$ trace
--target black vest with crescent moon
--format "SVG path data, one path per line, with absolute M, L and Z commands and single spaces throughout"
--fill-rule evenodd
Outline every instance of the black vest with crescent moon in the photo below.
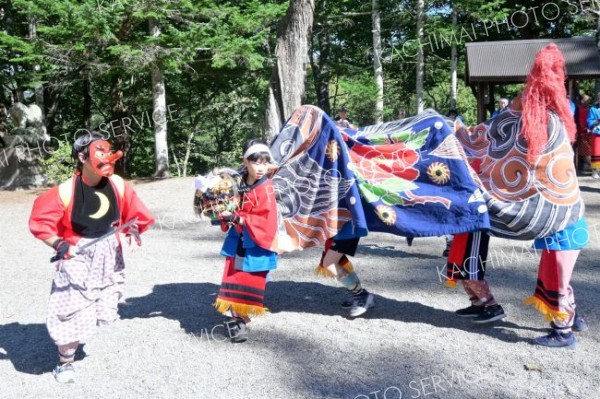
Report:
M 113 229 L 113 225 L 119 218 L 118 202 L 112 185 L 107 177 L 103 177 L 96 186 L 89 186 L 84 183 L 80 174 L 76 178 L 73 196 L 73 204 L 71 218 L 73 231 L 83 237 L 90 238 L 95 238 L 99 237 Z

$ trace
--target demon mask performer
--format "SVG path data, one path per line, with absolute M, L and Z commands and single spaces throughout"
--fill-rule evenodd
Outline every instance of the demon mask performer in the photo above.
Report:
M 58 382 L 74 382 L 75 372 L 72 364 L 78 345 L 94 332 L 97 325 L 108 324 L 118 319 L 117 304 L 123 293 L 124 283 L 124 262 L 118 231 L 126 234 L 129 245 L 141 245 L 140 235 L 154 223 L 154 218 L 130 185 L 114 173 L 114 163 L 122 156 L 121 152 L 112 153 L 110 143 L 99 133 L 92 132 L 78 138 L 73 145 L 73 155 L 79 164 L 73 177 L 42 194 L 35 200 L 29 222 L 30 229 L 34 236 L 56 250 L 53 260 L 57 260 L 57 272 L 53 280 L 48 308 L 47 327 L 50 336 L 59 349 L 59 363 L 53 372 Z

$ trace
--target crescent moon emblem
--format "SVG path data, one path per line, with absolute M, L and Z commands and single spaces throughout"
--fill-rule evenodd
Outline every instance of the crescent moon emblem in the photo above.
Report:
M 90 218 L 95 219 L 99 219 L 105 215 L 108 211 L 110 207 L 110 202 L 108 198 L 107 198 L 105 194 L 97 192 L 94 193 L 97 195 L 100 200 L 100 206 L 98 210 L 93 214 L 89 215 Z

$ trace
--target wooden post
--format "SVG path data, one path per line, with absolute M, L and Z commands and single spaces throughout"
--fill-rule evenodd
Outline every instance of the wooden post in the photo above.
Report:
M 481 82 L 477 84 L 477 124 L 481 123 L 485 121 L 486 115 L 485 98 L 486 84 Z

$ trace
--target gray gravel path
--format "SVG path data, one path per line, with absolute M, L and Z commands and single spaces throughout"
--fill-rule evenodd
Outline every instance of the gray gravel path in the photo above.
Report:
M 580 177 L 592 229 L 591 246 L 582 252 L 573 280 L 580 311 L 588 316 L 591 330 L 579 334 L 577 350 L 539 348 L 530 344 L 533 338 L 545 333 L 547 325 L 534 309 L 523 306 L 522 301 L 535 287 L 538 258 L 522 243 L 492 238 L 489 277 L 492 288 L 508 315 L 508 319 L 491 327 L 474 327 L 470 321 L 455 317 L 452 312 L 468 302 L 462 290 L 452 290 L 439 285 L 438 271 L 443 265 L 444 238 L 416 239 L 412 247 L 407 247 L 403 238 L 376 233 L 363 240 L 355 262 L 365 287 L 376 294 L 376 307 L 366 318 L 349 320 L 339 305 L 346 295 L 334 280 L 318 278 L 312 273 L 320 252 L 318 248 L 283 256 L 268 286 L 267 298 L 272 314 L 252 321 L 250 342 L 236 345 L 227 342 L 222 318 L 211 307 L 221 277 L 223 260 L 218 254 L 223 237 L 219 230 L 195 219 L 191 210 L 192 178 L 137 183 L 136 188 L 158 219 L 157 225 L 144 237 L 144 250 L 126 254 L 128 288 L 119 323 L 101 329 L 85 346 L 85 356 L 77 365 L 78 383 L 61 387 L 50 374 L 56 355 L 45 329 L 45 313 L 53 269 L 48 262 L 51 251 L 31 236 L 27 228 L 28 213 L 38 191 L 0 192 L 4 212 L 0 216 L 3 286 L 0 291 L 0 398 L 147 398 L 353 398 L 357 399 L 438 398 L 600 398 L 600 289 L 600 184 L 588 177 Z

